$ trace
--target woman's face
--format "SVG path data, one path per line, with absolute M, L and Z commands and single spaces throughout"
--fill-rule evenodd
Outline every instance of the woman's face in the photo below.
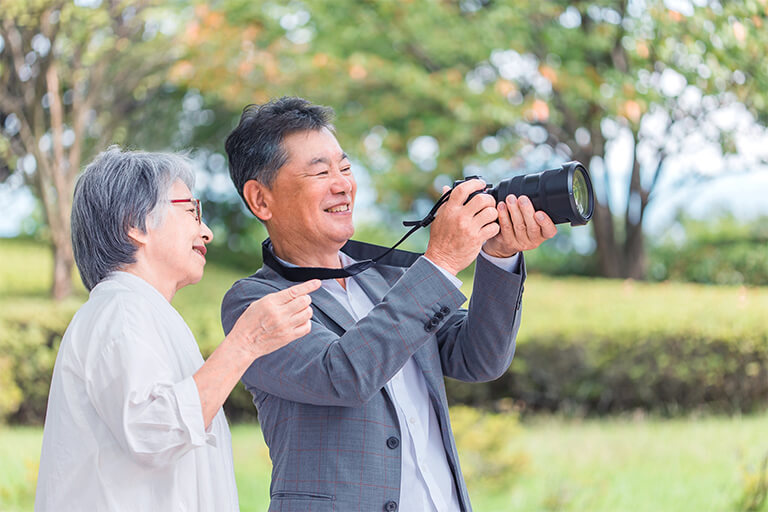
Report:
M 143 248 L 147 262 L 151 268 L 154 275 L 161 279 L 176 291 L 187 285 L 197 283 L 202 277 L 205 264 L 206 244 L 212 240 L 213 236 L 212 232 L 202 221 L 198 221 L 195 202 L 176 202 L 169 205 L 161 225 L 153 228 L 148 226 L 146 240 Z M 188 187 L 178 179 L 170 189 L 167 201 L 193 198 Z

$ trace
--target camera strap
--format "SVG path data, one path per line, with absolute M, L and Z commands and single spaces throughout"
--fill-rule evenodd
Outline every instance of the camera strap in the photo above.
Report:
M 404 221 L 403 226 L 413 226 L 399 241 L 390 248 L 353 240 L 349 240 L 341 249 L 346 254 L 356 260 L 356 263 L 340 268 L 306 267 L 299 267 L 287 266 L 274 255 L 271 241 L 268 237 L 262 244 L 262 250 L 263 262 L 284 278 L 293 282 L 301 282 L 313 279 L 325 280 L 350 277 L 360 273 L 379 263 L 390 266 L 409 267 L 423 254 L 396 249 L 399 245 L 420 228 L 425 227 L 432 223 L 439 208 L 448 200 L 451 190 L 444 193 L 425 217 L 416 221 Z

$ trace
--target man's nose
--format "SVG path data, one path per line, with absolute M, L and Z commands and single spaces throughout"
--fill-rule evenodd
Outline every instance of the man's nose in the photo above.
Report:
M 332 192 L 338 194 L 345 193 L 351 193 L 352 187 L 352 179 L 351 175 L 343 173 L 339 171 L 335 171 L 332 186 Z

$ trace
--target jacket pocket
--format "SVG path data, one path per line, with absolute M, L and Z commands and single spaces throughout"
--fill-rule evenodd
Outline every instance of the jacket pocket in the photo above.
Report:
M 271 512 L 289 511 L 294 512 L 305 511 L 320 512 L 331 511 L 335 500 L 334 496 L 325 494 L 297 491 L 276 491 L 271 494 L 271 502 L 269 510 Z

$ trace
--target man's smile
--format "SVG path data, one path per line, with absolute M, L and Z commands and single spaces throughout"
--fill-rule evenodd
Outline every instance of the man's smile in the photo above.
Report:
M 342 204 L 325 209 L 324 211 L 331 213 L 337 213 L 346 212 L 350 210 L 349 204 Z

